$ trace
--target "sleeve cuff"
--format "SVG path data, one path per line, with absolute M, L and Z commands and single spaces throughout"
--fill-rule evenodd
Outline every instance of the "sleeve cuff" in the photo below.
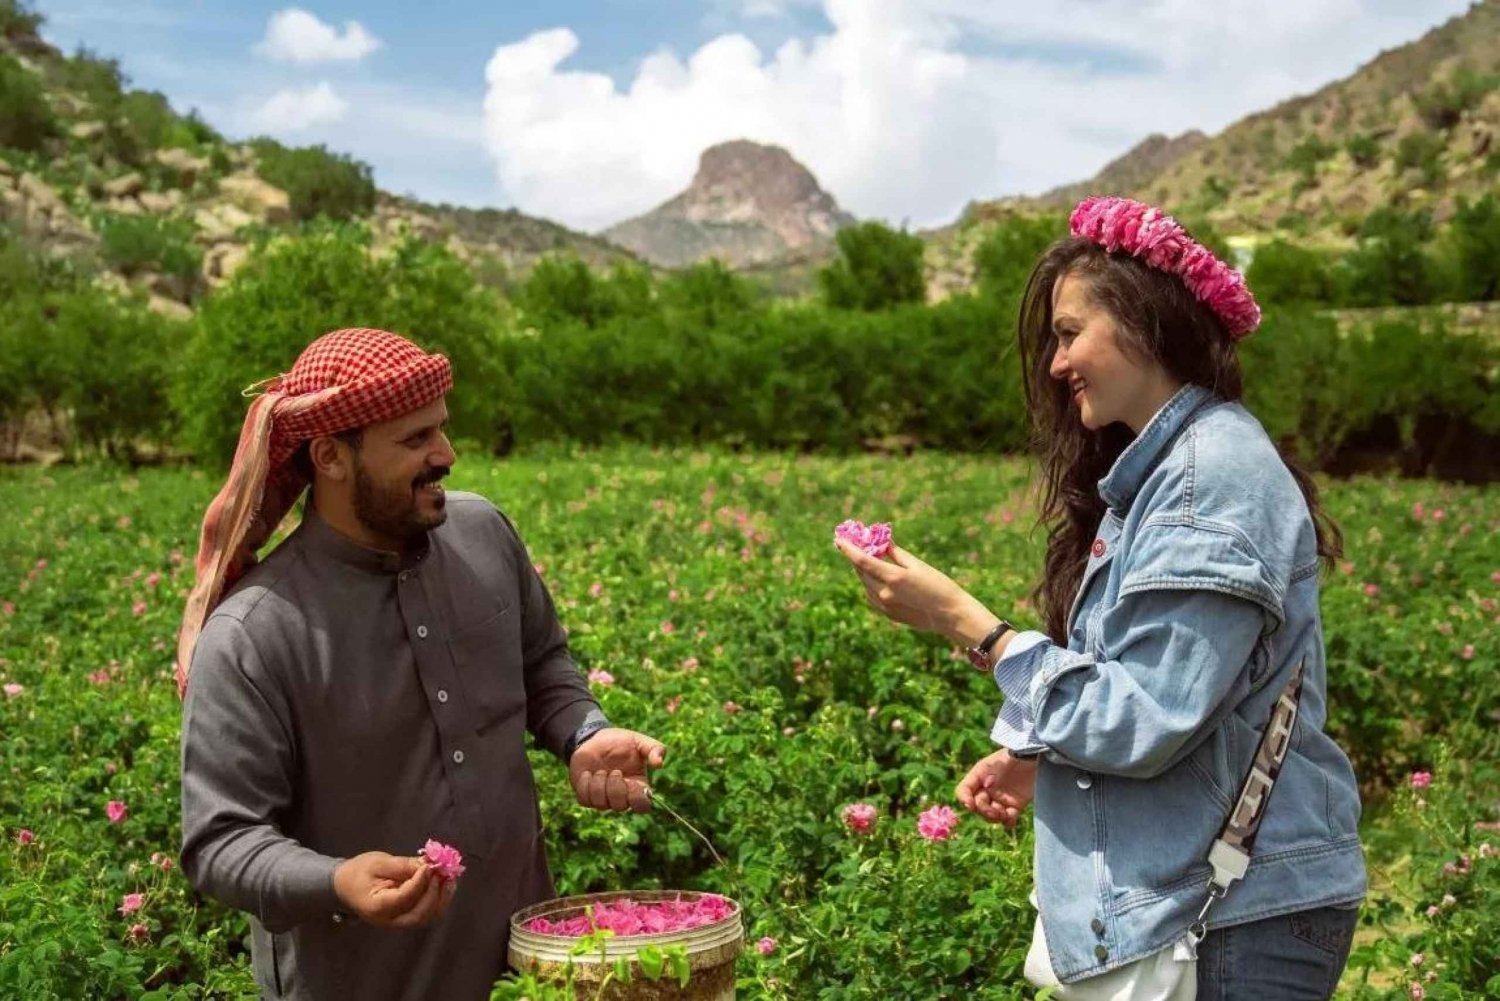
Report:
M 992 741 L 1018 755 L 1033 756 L 1046 750 L 1046 746 L 1037 739 L 1031 721 L 1022 711 L 1020 705 L 1013 701 L 1007 700 L 1003 705 L 990 734 Z
M 1027 631 L 1018 634 L 1007 646 L 1004 654 L 997 662 L 993 670 L 995 681 L 1005 696 L 1007 703 L 1014 702 L 1020 706 L 1025 715 L 1030 716 L 1030 696 L 1031 682 L 1038 659 L 1035 653 L 1036 649 L 1049 641 L 1046 635 L 1038 631 Z

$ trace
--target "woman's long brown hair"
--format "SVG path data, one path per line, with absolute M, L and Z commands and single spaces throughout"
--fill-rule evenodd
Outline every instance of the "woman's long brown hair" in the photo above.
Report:
M 1180 280 L 1125 254 L 1112 254 L 1088 240 L 1072 237 L 1059 241 L 1046 251 L 1029 277 L 1019 313 L 1018 336 L 1033 443 L 1041 462 L 1042 494 L 1038 523 L 1048 530 L 1043 575 L 1032 595 L 1049 637 L 1061 644 L 1067 643 L 1067 616 L 1082 578 L 1090 546 L 1106 510 L 1096 486 L 1135 436 L 1129 428 L 1117 422 L 1094 432 L 1084 427 L 1066 384 L 1048 374 L 1058 344 L 1051 325 L 1054 287 L 1066 275 L 1083 279 L 1090 300 L 1113 316 L 1123 349 L 1138 359 L 1155 361 L 1177 380 L 1206 387 L 1223 400 L 1238 401 L 1243 393 L 1241 369 L 1233 341 L 1216 315 L 1195 299 Z M 1316 482 L 1291 457 L 1281 456 L 1301 490 L 1315 526 L 1319 555 L 1329 567 L 1342 553 L 1342 537 L 1337 525 L 1321 510 Z

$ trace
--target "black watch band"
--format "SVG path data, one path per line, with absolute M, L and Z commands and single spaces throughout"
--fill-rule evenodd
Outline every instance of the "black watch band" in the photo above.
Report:
M 993 669 L 995 661 L 991 653 L 994 644 L 1008 631 L 1020 632 L 1014 625 L 1002 618 L 999 622 L 976 646 L 967 648 L 966 653 L 971 663 L 978 670 L 987 672 Z

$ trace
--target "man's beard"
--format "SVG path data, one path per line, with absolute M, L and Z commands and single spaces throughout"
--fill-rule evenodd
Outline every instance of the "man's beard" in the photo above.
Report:
M 355 460 L 354 512 L 361 524 L 373 534 L 405 546 L 446 520 L 445 499 L 437 498 L 435 513 L 425 514 L 419 509 L 415 491 L 419 487 L 441 480 L 450 470 L 445 467 L 433 467 L 412 481 L 401 485 L 381 485 L 369 476 L 362 462 Z

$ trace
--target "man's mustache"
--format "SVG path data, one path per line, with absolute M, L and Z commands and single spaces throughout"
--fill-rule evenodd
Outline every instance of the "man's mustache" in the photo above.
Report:
M 413 482 L 413 486 L 418 488 L 424 486 L 437 482 L 447 476 L 451 471 L 451 467 L 443 466 L 441 467 L 434 467 L 416 478 Z

